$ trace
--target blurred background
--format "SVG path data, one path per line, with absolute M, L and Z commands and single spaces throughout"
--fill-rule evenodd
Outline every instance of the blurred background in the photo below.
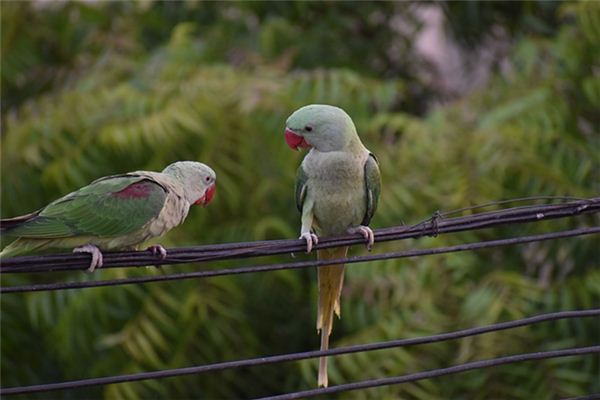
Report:
M 419 222 L 433 213 L 501 199 L 540 195 L 598 196 L 600 145 L 600 3 L 554 1 L 417 3 L 403 2 L 1 2 L 1 82 L 2 88 L 1 213 L 4 218 L 29 212 L 101 176 L 139 169 L 159 170 L 175 160 L 200 160 L 218 172 L 218 195 L 207 209 L 193 209 L 186 222 L 159 242 L 172 246 L 298 237 L 300 222 L 293 200 L 294 174 L 304 154 L 290 151 L 283 139 L 284 121 L 293 110 L 308 103 L 330 103 L 344 108 L 353 118 L 363 141 L 380 159 L 383 181 L 381 203 L 371 226 L 377 228 Z M 312 269 L 218 278 L 29 294 L 6 294 L 1 297 L 1 378 L 3 387 L 175 368 L 252 357 L 316 349 L 316 272 Z M 348 266 L 342 301 L 342 319 L 335 322 L 332 347 L 433 334 L 554 311 L 596 307 L 600 304 L 599 241 L 589 237 L 453 254 Z M 330 364 L 330 384 L 405 374 L 479 359 L 594 344 L 600 335 L 597 319 L 552 322 L 450 342 L 336 357 Z M 516 364 L 409 384 L 345 393 L 342 398 L 371 399 L 550 399 L 600 392 L 599 357 L 586 356 Z M 51 398 L 245 398 L 316 387 L 316 359 L 272 366 L 52 393 Z M 580 218 L 376 245 L 374 252 L 454 244 L 576 227 L 592 221 L 592 217 Z M 190 271 L 200 267 L 182 265 L 157 269 L 96 271 L 94 279 Z M 3 285 L 93 278 L 80 272 L 47 276 L 2 276 Z M 250 265 L 253 261 L 213 263 L 203 268 Z M 264 263 L 291 260 L 283 256 L 254 261 Z M 356 246 L 350 253 L 362 254 L 365 250 Z

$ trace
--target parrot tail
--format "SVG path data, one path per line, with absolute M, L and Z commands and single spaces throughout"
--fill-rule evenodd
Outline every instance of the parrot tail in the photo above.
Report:
M 46 248 L 51 244 L 52 240 L 48 239 L 30 239 L 18 238 L 9 244 L 0 251 L 0 258 L 5 258 L 17 256 L 30 252 L 40 250 Z
M 32 213 L 21 216 L 10 218 L 0 219 L 0 232 L 5 232 L 13 228 L 17 227 L 30 220 L 38 216 L 39 211 L 37 211 Z
M 321 334 L 321 345 L 320 350 L 327 350 L 329 346 L 329 337 L 332 331 L 333 317 L 334 311 L 340 318 L 340 298 L 343 284 L 344 270 L 344 264 L 335 265 L 320 267 L 318 269 L 319 300 L 318 306 L 317 329 Z M 338 248 L 318 250 L 318 260 L 329 260 L 343 258 L 347 256 L 348 246 Z M 327 361 L 327 357 L 321 357 L 319 361 L 318 386 L 328 387 Z

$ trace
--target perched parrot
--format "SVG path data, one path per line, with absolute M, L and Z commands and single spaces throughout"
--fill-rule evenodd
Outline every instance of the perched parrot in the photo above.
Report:
M 305 239 L 308 254 L 314 245 L 318 243 L 318 236 L 328 236 L 359 233 L 364 236 L 369 250 L 374 243 L 374 234 L 368 225 L 376 209 L 380 192 L 381 181 L 377 158 L 362 144 L 352 120 L 345 111 L 335 106 L 314 104 L 302 107 L 293 113 L 286 121 L 285 140 L 292 149 L 311 148 L 297 171 L 295 191 L 296 206 L 301 213 L 301 232 L 300 239 Z M 318 304 L 317 329 L 321 334 L 321 350 L 327 350 L 332 327 L 334 311 L 340 317 L 340 297 L 343 284 L 344 264 L 318 267 L 319 300 Z M 347 255 L 348 246 L 339 248 L 318 250 L 318 259 L 323 260 L 342 258 Z M 323 356 L 319 362 L 318 385 L 328 387 L 327 359 Z
M 88 271 L 92 272 L 103 264 L 102 250 L 116 250 L 135 249 L 137 245 L 153 237 L 160 236 L 184 221 L 192 204 L 205 206 L 212 200 L 216 189 L 216 174 L 209 166 L 198 162 L 182 161 L 168 165 L 162 172 L 139 171 L 100 178 L 90 184 L 59 199 L 39 210 L 23 216 L 0 220 L 1 235 L 17 238 L 0 252 L 0 257 L 10 257 L 32 251 L 50 248 L 73 248 L 75 253 L 90 253 L 92 258 Z M 167 251 L 160 245 L 149 246 L 148 250 L 164 259 Z

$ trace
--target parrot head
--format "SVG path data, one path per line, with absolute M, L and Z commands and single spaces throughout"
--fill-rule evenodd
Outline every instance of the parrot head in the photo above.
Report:
M 191 204 L 206 206 L 214 197 L 216 190 L 216 173 L 208 166 L 202 163 L 191 161 L 180 161 L 168 165 L 162 172 L 174 177 L 184 185 L 186 200 Z
M 313 104 L 302 107 L 296 111 L 286 120 L 285 139 L 289 147 L 295 150 L 312 147 L 321 152 L 338 151 L 343 149 L 355 138 L 359 140 L 356 133 L 356 129 L 352 120 L 346 112 L 340 108 L 331 105 Z

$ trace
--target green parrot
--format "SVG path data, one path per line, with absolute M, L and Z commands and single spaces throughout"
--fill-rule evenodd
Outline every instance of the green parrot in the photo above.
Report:
M 161 172 L 139 171 L 100 178 L 90 184 L 59 199 L 39 210 L 23 216 L 0 220 L 0 233 L 16 239 L 0 252 L 0 257 L 10 257 L 37 250 L 52 248 L 74 248 L 74 253 L 90 253 L 92 258 L 88 271 L 92 272 L 103 264 L 102 250 L 118 250 L 135 249 L 137 245 L 153 237 L 160 236 L 184 221 L 192 204 L 206 206 L 212 199 L 216 190 L 216 174 L 211 168 L 201 162 L 181 161 L 169 165 Z M 150 246 L 148 250 L 164 259 L 167 253 L 161 245 Z
M 288 145 L 293 149 L 310 148 L 297 172 L 295 195 L 297 207 L 301 214 L 301 233 L 300 238 L 306 241 L 308 254 L 318 242 L 318 236 L 328 236 L 357 233 L 363 235 L 369 251 L 374 243 L 374 234 L 368 225 L 376 210 L 381 186 L 381 180 L 377 159 L 362 143 L 351 118 L 340 108 L 328 105 L 315 104 L 302 107 L 293 113 L 286 121 L 285 138 Z M 332 327 L 334 311 L 340 317 L 340 297 L 343 284 L 344 264 L 318 268 L 319 301 L 318 306 L 317 329 L 321 334 L 321 350 L 327 350 Z M 318 259 L 323 260 L 342 258 L 347 255 L 348 246 L 341 248 L 318 250 Z M 328 387 L 327 358 L 322 357 L 319 362 L 318 385 Z

